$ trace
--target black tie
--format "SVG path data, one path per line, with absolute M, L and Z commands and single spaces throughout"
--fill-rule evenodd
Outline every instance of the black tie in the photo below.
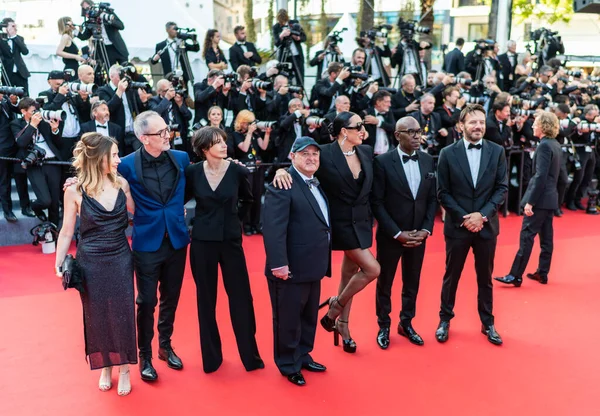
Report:
M 482 144 L 477 144 L 477 145 L 470 143 L 468 147 L 469 151 L 470 149 L 474 149 L 481 150 L 482 146 Z
M 310 187 L 313 186 L 317 187 L 321 184 L 320 183 L 317 178 L 311 178 L 313 179 L 309 179 L 305 180 L 306 184 Z
M 103 125 L 98 125 L 97 123 L 96 128 L 100 128 L 107 129 L 107 126 Z
M 402 159 L 403 163 L 406 163 L 412 160 L 414 161 L 418 161 L 418 155 L 419 154 L 415 153 L 411 156 L 406 155 L 402 155 Z

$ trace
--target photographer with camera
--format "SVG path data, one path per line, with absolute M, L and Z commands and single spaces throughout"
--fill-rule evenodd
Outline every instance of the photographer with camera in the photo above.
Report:
M 285 109 L 288 108 L 290 100 L 296 98 L 302 101 L 303 93 L 302 87 L 289 85 L 289 78 L 283 75 L 277 75 L 274 80 L 273 90 L 267 92 L 266 104 L 267 120 L 272 121 L 276 121 L 288 113 Z
M 13 212 L 12 199 L 11 195 L 12 191 L 12 186 L 11 179 L 14 177 L 19 198 L 22 214 L 29 217 L 36 217 L 30 207 L 26 172 L 18 165 L 11 161 L 0 160 L 0 201 L 5 219 L 9 222 L 16 222 L 17 218 Z M 18 92 L 24 93 L 23 89 L 15 91 L 15 87 L 0 87 L 0 157 L 15 158 L 18 150 L 11 128 L 10 123 L 16 118 L 16 114 L 20 114 L 19 107 L 12 102 L 17 102 L 18 96 L 13 93 Z
M 345 28 L 340 32 L 334 31 L 332 35 L 327 37 L 324 42 L 323 47 L 324 49 L 316 52 L 314 58 L 308 63 L 312 67 L 317 66 L 316 76 L 318 80 L 327 76 L 327 70 L 330 63 L 335 62 L 344 63 L 345 60 L 338 44 L 343 41 L 339 34 L 347 29 Z
M 98 95 L 99 99 L 107 102 L 110 113 L 110 120 L 118 125 L 123 129 L 124 133 L 125 148 L 122 156 L 129 154 L 141 147 L 141 143 L 136 137 L 133 129 L 133 125 L 135 117 L 142 112 L 147 110 L 148 102 L 148 97 L 143 89 L 146 85 L 133 82 L 128 74 L 127 69 L 118 65 L 113 65 L 109 71 L 109 76 L 110 80 L 109 84 L 98 89 Z
M 494 100 L 486 119 L 486 129 L 484 138 L 506 148 L 512 147 L 513 142 L 511 129 L 513 124 L 510 118 L 511 111 L 510 108 L 510 103 L 506 100 L 499 97 Z
M 576 147 L 577 158 L 579 162 L 579 169 L 575 169 L 572 181 L 565 196 L 566 208 L 573 211 L 586 209 L 580 201 L 587 193 L 587 189 L 592 179 L 596 161 L 594 149 L 597 143 L 597 139 L 600 134 L 593 130 L 590 126 L 600 123 L 600 113 L 597 105 L 591 104 L 587 104 L 583 111 L 583 120 L 574 119 L 578 122 L 576 131 L 572 137 L 573 144 L 583 145 Z
M 413 75 L 410 74 L 402 76 L 401 80 L 401 89 L 392 96 L 392 107 L 395 119 L 399 119 L 419 109 L 420 105 L 419 104 L 420 93 L 416 88 L 416 81 Z
M 194 124 L 198 123 L 201 119 L 208 120 L 208 109 L 214 106 L 218 106 L 224 109 L 228 108 L 230 96 L 231 82 L 227 82 L 221 70 L 210 70 L 206 78 L 201 82 L 194 84 L 195 113 L 194 120 Z
M 461 134 L 457 131 L 456 126 L 459 120 L 461 110 L 465 106 L 466 101 L 460 92 L 460 88 L 457 86 L 450 86 L 445 88 L 442 94 L 443 98 L 443 105 L 435 109 L 435 113 L 439 115 L 441 123 L 441 127 L 447 130 L 449 133 L 444 144 L 441 145 L 442 148 L 457 141 L 461 138 Z
M 362 47 L 366 55 L 366 59 L 364 65 L 365 72 L 372 77 L 379 86 L 386 87 L 390 84 L 390 79 L 386 69 L 383 64 L 382 57 L 391 58 L 392 53 L 387 43 L 387 32 L 381 29 L 391 30 L 391 26 L 387 25 L 383 25 L 374 28 L 368 31 L 364 31 L 360 33 L 360 37 L 357 41 L 360 47 Z
M 345 81 L 351 74 L 348 67 L 344 67 L 342 63 L 336 62 L 331 62 L 328 67 L 327 70 L 328 77 L 320 80 L 315 84 L 316 93 L 318 102 L 318 107 L 321 113 L 322 114 L 326 114 L 334 108 L 335 100 L 339 95 L 346 95 L 346 86 Z
M 289 157 L 292 145 L 297 138 L 307 136 L 314 136 L 318 137 L 318 133 L 315 129 L 311 132 L 305 122 L 305 120 L 310 114 L 310 110 L 304 108 L 302 101 L 297 98 L 292 98 L 288 104 L 288 113 L 279 119 L 278 128 L 278 133 L 275 139 L 275 148 L 279 163 L 287 163 L 291 160 Z
M 240 65 L 246 65 L 250 67 L 261 64 L 262 60 L 254 44 L 254 43 L 246 41 L 246 30 L 244 26 L 239 25 L 234 28 L 234 34 L 236 38 L 236 42 L 229 48 L 229 55 L 231 66 L 233 71 L 236 71 Z
M 225 71 L 228 67 L 228 62 L 222 50 L 220 49 L 219 44 L 221 37 L 220 32 L 216 29 L 209 29 L 206 33 L 203 46 L 202 55 L 208 67 L 209 71 L 216 70 Z
M 59 121 L 55 118 L 46 118 L 51 115 L 44 111 L 40 111 L 35 100 L 28 97 L 22 99 L 19 103 L 19 109 L 23 118 L 14 120 L 10 124 L 11 130 L 19 148 L 17 158 L 22 159 L 21 166 L 26 170 L 27 176 L 36 196 L 36 200 L 31 202 L 31 207 L 38 218 L 42 221 L 48 220 L 58 227 L 59 221 L 59 205 L 62 194 L 61 175 L 61 166 L 44 163 L 51 161 L 61 160 L 59 148 L 61 139 Z M 43 213 L 44 209 L 48 209 L 48 217 Z
M 384 90 L 375 92 L 371 100 L 372 104 L 363 114 L 364 126 L 368 135 L 364 143 L 370 145 L 374 150 L 375 155 L 383 154 L 393 149 L 394 145 L 394 140 L 395 122 L 393 113 L 390 111 L 391 103 L 391 94 Z
M 82 15 L 86 20 L 82 23 L 82 31 L 76 36 L 82 40 L 87 40 L 93 37 L 101 40 L 105 47 L 107 54 L 108 62 L 103 62 L 106 66 L 110 67 L 117 63 L 122 64 L 128 60 L 128 50 L 121 36 L 120 31 L 124 29 L 124 24 L 118 17 L 110 7 L 110 3 L 103 2 L 96 4 L 91 0 L 85 0 L 81 1 Z
M 27 96 L 28 94 L 28 80 L 30 74 L 23 60 L 22 56 L 28 55 L 29 51 L 22 36 L 17 35 L 17 27 L 15 22 L 11 17 L 6 17 L 0 23 L 0 58 L 3 68 L 1 80 L 3 85 L 23 87 Z
M 414 38 L 416 33 L 430 34 L 432 28 L 419 26 L 417 21 L 405 21 L 401 16 L 398 21 L 397 26 L 400 32 L 400 41 L 396 47 L 392 49 L 391 63 L 392 67 L 398 66 L 398 76 L 411 75 L 415 78 L 417 85 L 424 86 L 427 78 L 426 70 L 422 62 L 424 51 L 432 47 L 431 43 L 424 41 L 417 42 Z
M 246 65 L 240 65 L 237 69 L 236 73 L 238 78 L 233 89 L 232 87 L 229 109 L 233 111 L 234 118 L 236 118 L 239 112 L 243 110 L 248 110 L 261 120 L 266 120 L 266 108 L 267 90 L 273 90 L 273 83 L 269 81 L 263 81 L 258 78 L 257 67 L 250 67 Z
M 419 110 L 407 115 L 417 120 L 422 130 L 422 150 L 432 155 L 438 154 L 442 148 L 451 143 L 451 139 L 448 130 L 442 127 L 440 115 L 434 112 L 435 104 L 435 97 L 429 93 L 425 93 L 420 99 L 420 105 Z
M 475 48 L 466 55 L 465 62 L 466 70 L 472 75 L 472 79 L 476 81 L 482 81 L 485 76 L 492 76 L 498 81 L 500 74 L 500 66 L 498 61 L 494 57 L 495 42 L 492 40 L 486 40 L 482 39 L 477 41 Z
M 278 49 L 277 59 L 282 63 L 287 62 L 292 64 L 293 71 L 290 78 L 296 79 L 296 84 L 300 86 L 304 86 L 304 56 L 301 43 L 306 41 L 306 35 L 303 29 L 297 20 L 290 20 L 286 9 L 280 9 L 277 14 L 277 21 L 272 28 L 272 33 L 275 45 Z
M 182 74 L 185 86 L 193 77 L 190 71 L 191 69 L 187 52 L 200 52 L 200 46 L 197 40 L 197 36 L 195 30 L 185 29 L 180 29 L 175 22 L 167 22 L 165 26 L 168 37 L 167 39 L 156 44 L 155 50 L 155 54 L 151 60 L 153 66 L 160 60 L 162 66 L 164 75 L 180 70 Z M 191 43 L 187 42 L 191 39 Z
M 166 79 L 162 79 L 157 82 L 156 86 L 157 96 L 153 97 L 149 100 L 149 109 L 158 113 L 163 119 L 167 125 L 172 126 L 177 125 L 177 128 L 171 127 L 172 142 L 174 149 L 185 151 L 189 154 L 193 154 L 192 148 L 188 135 L 189 123 L 192 119 L 192 114 L 185 103 L 183 92 L 174 88 L 171 82 Z

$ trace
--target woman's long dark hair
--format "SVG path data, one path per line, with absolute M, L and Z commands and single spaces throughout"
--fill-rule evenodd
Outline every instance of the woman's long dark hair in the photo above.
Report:
M 207 49 L 212 48 L 212 41 L 214 37 L 215 34 L 219 32 L 217 29 L 209 29 L 206 34 L 204 42 L 204 45 L 202 53 L 203 58 L 206 58 Z M 217 49 L 221 57 L 222 55 L 223 57 L 223 53 L 218 45 L 217 44 Z
M 341 132 L 341 129 L 350 126 L 350 119 L 358 114 L 351 112 L 340 112 L 331 124 L 329 124 L 328 129 L 329 132 L 333 138 L 337 139 Z

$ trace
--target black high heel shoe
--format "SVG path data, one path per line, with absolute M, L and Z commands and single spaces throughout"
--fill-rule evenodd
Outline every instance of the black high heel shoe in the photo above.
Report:
M 357 344 L 355 342 L 352 338 L 347 339 L 347 340 L 342 338 L 343 350 L 344 352 L 351 353 L 355 353 L 357 348 Z M 339 345 L 339 341 L 340 333 L 336 326 L 334 329 L 334 346 L 338 346 Z M 348 321 L 343 321 L 339 319 L 336 321 L 341 323 L 348 324 Z
M 319 309 L 323 308 L 324 306 L 329 305 L 329 309 L 328 312 L 335 308 L 339 308 L 339 312 L 336 317 L 340 314 L 344 307 L 339 301 L 337 297 L 331 297 L 319 305 Z M 330 318 L 327 314 L 321 318 L 320 322 L 322 326 L 326 331 L 331 332 L 335 331 L 335 322 L 336 322 L 335 318 Z

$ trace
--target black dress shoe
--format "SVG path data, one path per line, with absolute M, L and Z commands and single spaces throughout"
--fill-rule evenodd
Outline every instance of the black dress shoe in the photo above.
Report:
M 522 278 L 518 278 L 513 276 L 509 274 L 504 277 L 495 277 L 494 280 L 498 281 L 505 284 L 512 284 L 516 287 L 520 287 L 522 283 Z
M 438 342 L 442 343 L 447 341 L 449 336 L 449 331 L 450 323 L 449 321 L 445 321 L 441 320 L 439 324 L 437 329 L 435 333 L 436 339 Z
M 323 365 L 319 363 L 313 361 L 313 362 L 306 364 L 302 364 L 302 368 L 310 372 L 325 372 L 327 368 Z
M 251 236 L 255 233 L 253 233 L 253 229 L 252 227 L 248 225 L 243 225 L 244 233 L 247 236 Z
M 9 222 L 14 223 L 18 221 L 17 217 L 15 215 L 12 211 L 4 211 L 4 217 L 8 223 Z
M 407 338 L 413 344 L 421 346 L 425 344 L 423 340 L 416 332 L 412 326 L 413 325 L 405 325 L 399 324 L 398 327 L 398 334 Z
M 559 208 L 555 210 L 554 215 L 557 217 L 562 217 L 564 213 L 563 212 L 560 208 Z
M 547 284 L 548 282 L 548 278 L 544 276 L 542 276 L 537 272 L 536 272 L 532 274 L 527 274 L 527 277 L 533 280 L 535 280 L 542 284 Z
M 586 210 L 586 206 L 585 208 L 584 205 L 580 202 L 582 201 L 574 201 L 574 206 L 579 210 Z
M 390 331 L 389 328 L 380 328 L 380 329 L 377 335 L 377 343 L 381 349 L 386 349 L 388 348 L 390 343 L 389 334 Z
M 571 211 L 577 211 L 577 207 L 575 205 L 573 201 L 566 203 L 566 208 Z
M 36 215 L 34 211 L 28 206 L 21 210 L 22 215 L 24 216 L 33 218 L 37 216 Z
M 495 345 L 502 345 L 503 342 L 500 336 L 495 329 L 494 325 L 486 326 L 482 325 L 481 332 L 485 335 L 487 335 L 487 338 L 489 342 Z
M 300 372 L 292 374 L 291 374 L 287 376 L 288 381 L 298 386 L 303 386 L 307 383 L 306 382 L 303 376 Z
M 47 217 L 43 211 L 44 210 L 34 210 L 34 212 L 36 216 L 40 221 L 44 222 L 48 221 Z
M 158 380 L 158 375 L 156 371 L 152 365 L 151 358 L 140 357 L 140 363 L 139 365 L 141 377 L 142 380 L 152 382 Z
M 168 367 L 177 370 L 183 369 L 183 365 L 181 360 L 174 352 L 173 348 L 160 348 L 158 354 L 159 359 L 167 362 Z

